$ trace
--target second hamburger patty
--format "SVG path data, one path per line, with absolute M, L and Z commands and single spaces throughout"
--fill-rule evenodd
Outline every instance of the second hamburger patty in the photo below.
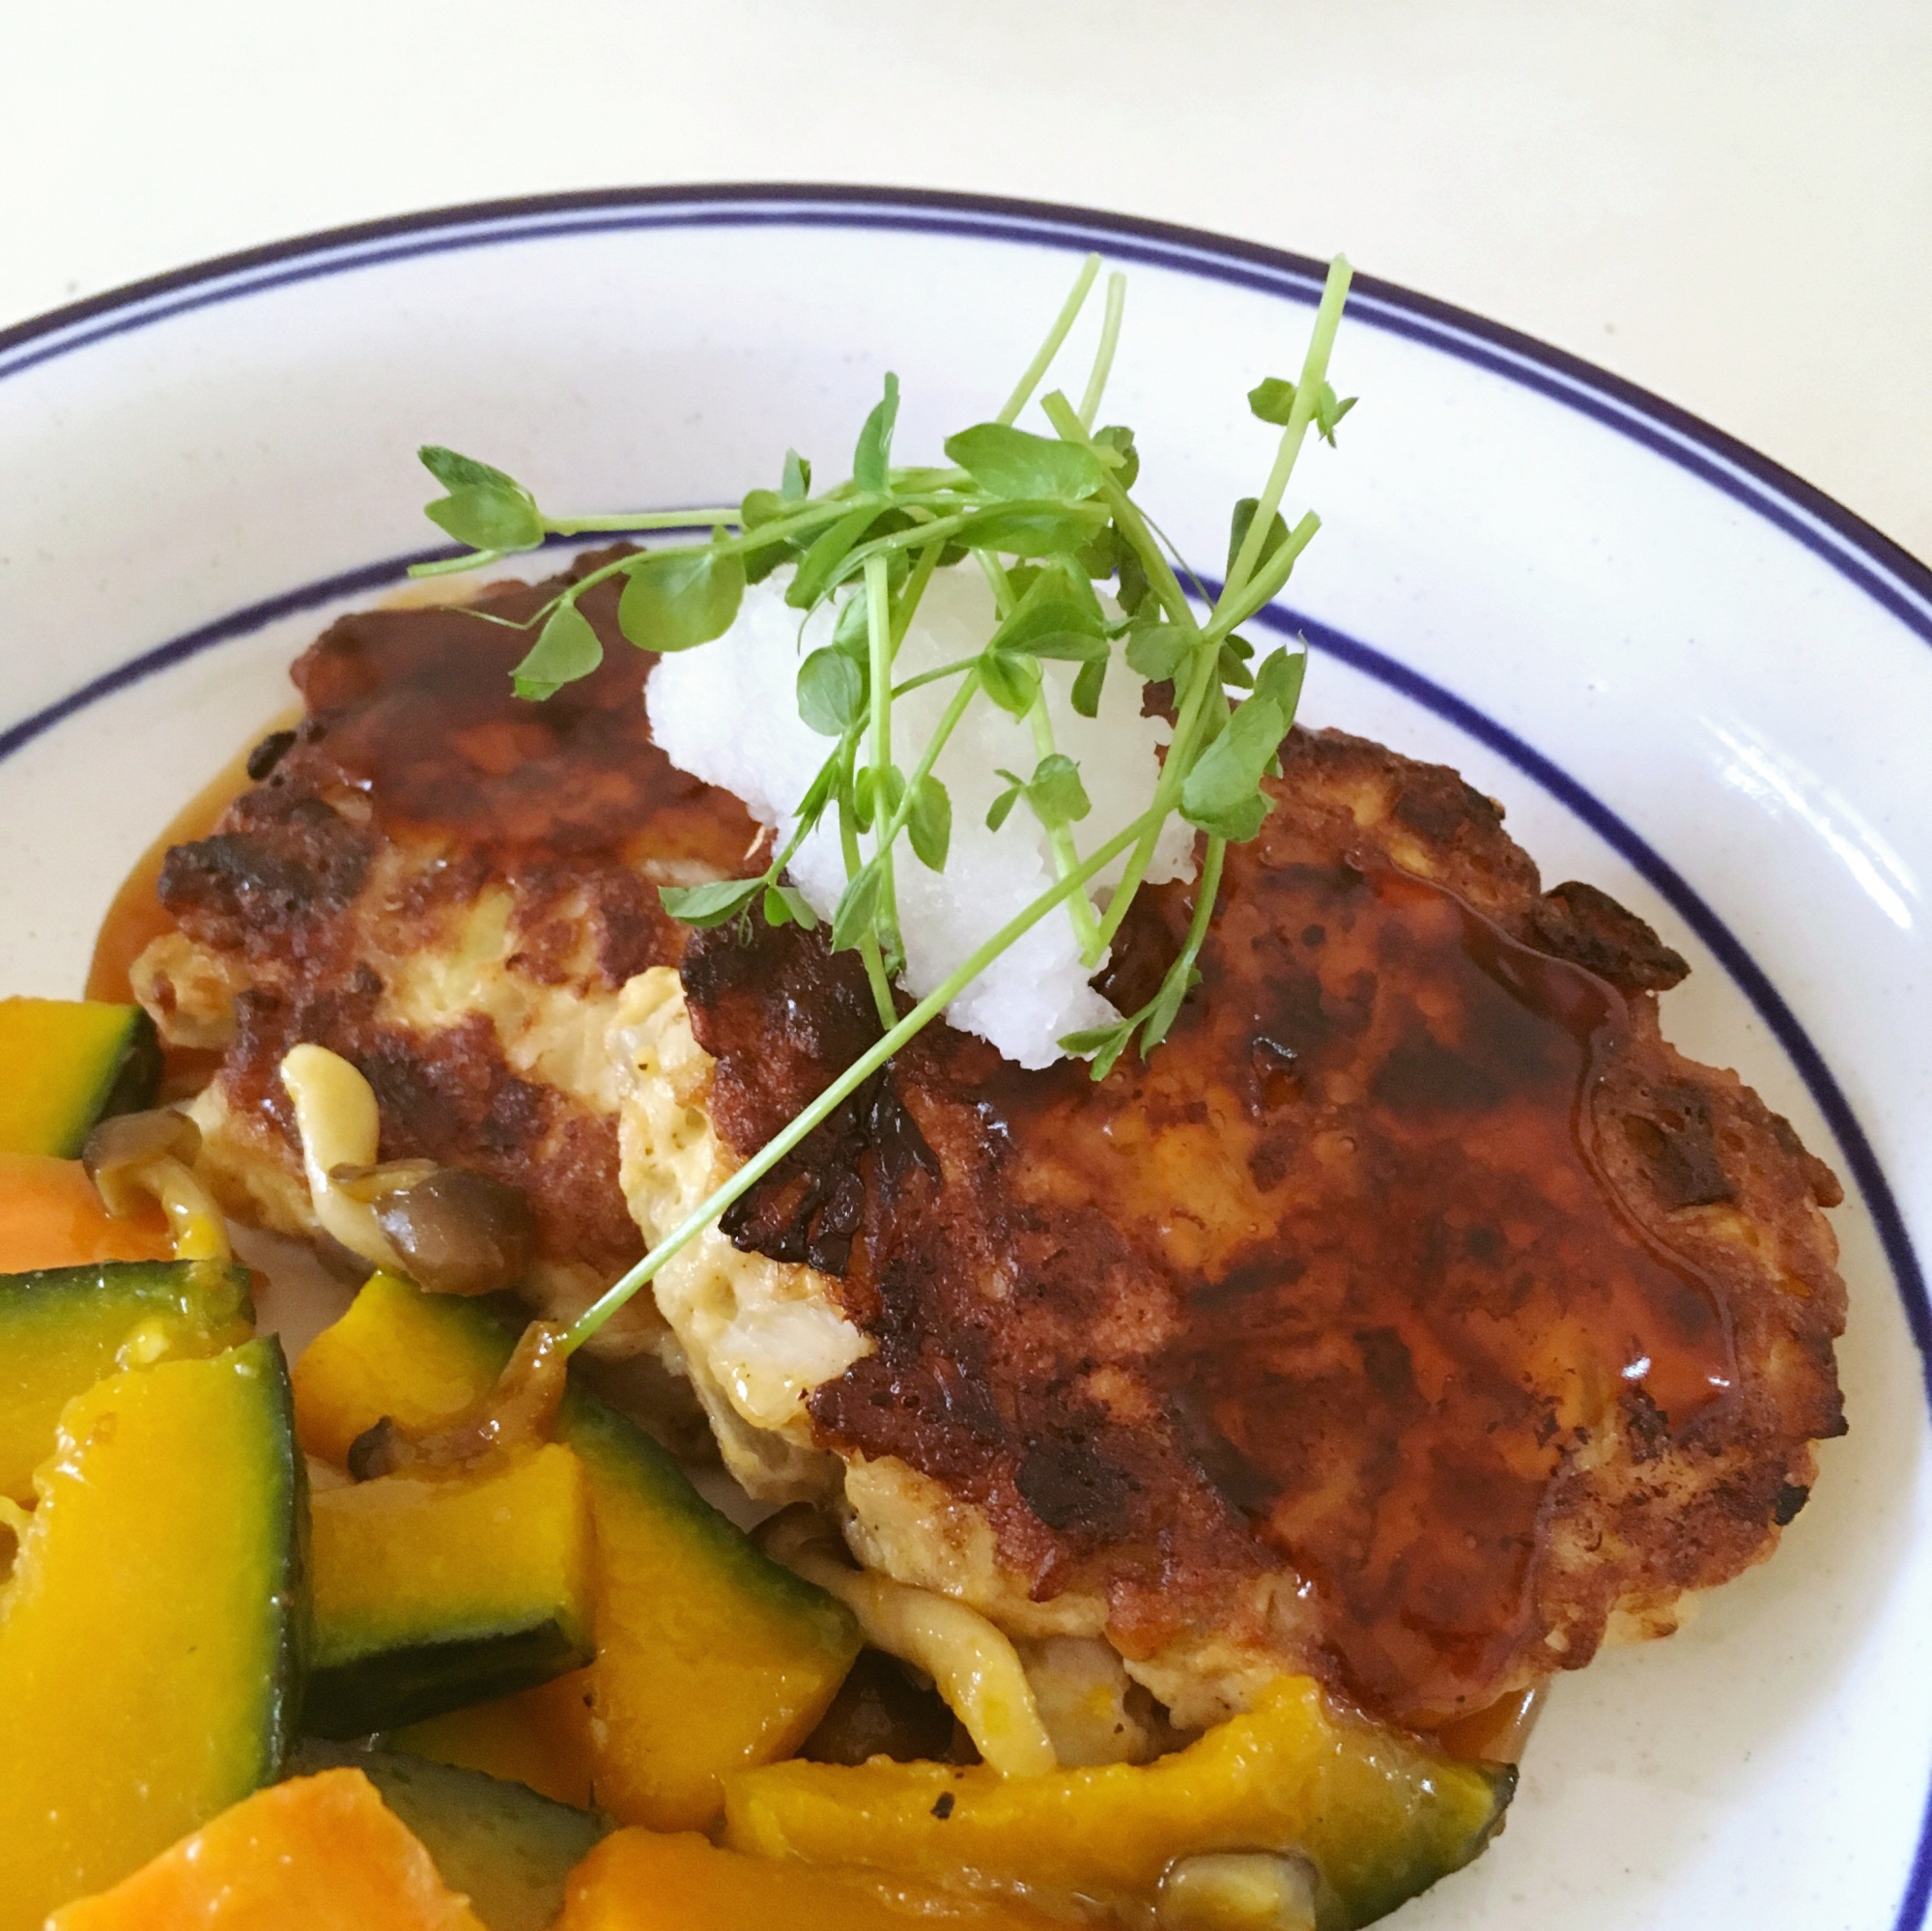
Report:
M 1024 1073 L 977 1039 L 936 1025 L 740 1205 L 726 1228 L 740 1247 L 816 1268 L 822 1292 L 865 1337 L 866 1352 L 808 1396 L 811 1438 L 845 1462 L 854 1544 L 896 1574 L 960 1590 L 1022 1633 L 1100 1626 L 1148 1683 L 1185 1711 L 1282 1667 L 1314 1666 L 1378 1710 L 1427 1727 L 1591 1657 L 1608 1632 L 1663 1633 L 1682 1594 L 1725 1580 L 1768 1552 L 1813 1480 L 1812 1441 L 1843 1430 L 1833 1350 L 1845 1307 L 1828 1223 L 1838 1183 L 1736 1076 L 1683 1060 L 1659 1033 L 1656 995 L 1687 970 L 1640 921 L 1585 886 L 1546 893 L 1492 806 L 1453 774 L 1336 733 L 1293 734 L 1261 838 L 1233 849 L 1196 988 L 1165 1046 L 1094 1085 L 1079 1062 Z M 697 934 L 680 968 L 696 1040 L 715 1060 L 707 1110 L 731 1153 L 749 1156 L 877 1035 L 859 963 L 811 934 L 763 928 Z M 1130 1010 L 1171 958 L 1191 909 L 1191 887 L 1150 894 L 1124 934 L 1108 990 Z

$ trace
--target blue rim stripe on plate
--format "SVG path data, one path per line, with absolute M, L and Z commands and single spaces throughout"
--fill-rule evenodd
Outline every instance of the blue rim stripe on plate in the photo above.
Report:
M 430 211 L 280 242 L 153 278 L 0 331 L 0 381 L 93 344 L 201 308 L 307 280 L 433 253 L 616 230 L 672 226 L 828 226 L 891 229 L 1030 243 L 1064 250 L 1097 245 L 1116 256 L 1312 303 L 1324 265 L 1270 247 L 1178 226 L 1069 207 L 947 192 L 828 185 L 728 184 L 697 186 L 596 190 Z M 1928 644 L 1932 644 L 1932 571 L 1851 512 L 1768 459 L 1656 396 L 1533 338 L 1374 277 L 1358 276 L 1350 301 L 1357 318 L 1485 369 L 1586 415 L 1690 472 L 1757 514 L 1833 567 Z M 1780 1042 L 1832 1128 L 1871 1212 L 1899 1289 L 1932 1402 L 1932 1309 L 1910 1234 L 1876 1154 L 1839 1084 L 1795 1014 L 1737 937 L 1667 860 L 1582 785 L 1522 739 L 1445 688 L 1370 645 L 1275 607 L 1256 619 L 1278 631 L 1304 631 L 1318 646 L 1410 698 L 1496 752 L 1585 821 L 1635 867 L 1708 946 Z M 190 657 L 298 612 L 395 581 L 418 555 L 355 569 L 238 611 L 140 655 L 0 734 L 0 760 L 96 701 Z M 1932 1900 L 1932 1796 L 1928 1801 L 1893 1931 L 1921 1931 Z
M 1309 302 L 1320 284 L 1324 265 L 1286 251 L 1180 226 L 1070 207 L 948 192 L 828 185 L 723 184 L 687 186 L 616 188 L 478 204 L 400 216 L 276 243 L 150 279 L 0 331 L 0 380 L 99 341 L 206 306 L 319 277 L 434 253 L 636 228 L 766 225 L 886 228 L 1027 242 L 1064 250 L 1096 244 L 1120 256 Z M 1577 357 L 1482 317 L 1363 274 L 1352 296 L 1357 318 L 1475 364 L 1588 415 L 1682 467 L 1758 514 L 1839 571 L 1932 644 L 1932 571 L 1851 512 L 1770 460 L 1680 409 Z

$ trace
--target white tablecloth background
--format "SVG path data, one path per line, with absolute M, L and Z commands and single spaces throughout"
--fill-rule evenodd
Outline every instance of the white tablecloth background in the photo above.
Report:
M 976 0 L 968 7 L 840 0 L 331 0 L 315 7 L 258 0 L 0 0 L 0 325 L 194 259 L 328 225 L 462 200 L 611 184 L 747 179 L 905 183 L 1070 201 L 1197 224 L 1320 255 L 1343 247 L 1362 268 L 1520 327 L 1661 392 L 1783 462 L 1924 557 L 1932 557 L 1932 0 Z

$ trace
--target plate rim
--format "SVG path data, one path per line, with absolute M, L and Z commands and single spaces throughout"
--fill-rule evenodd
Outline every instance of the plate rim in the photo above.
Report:
M 455 203 L 325 228 L 230 252 L 131 281 L 0 328 L 0 382 L 113 334 L 259 288 L 329 271 L 319 258 L 440 235 L 444 241 L 388 250 L 388 259 L 490 241 L 489 229 L 549 217 L 619 215 L 643 210 L 735 211 L 737 222 L 750 224 L 761 203 L 793 224 L 818 206 L 838 225 L 859 226 L 867 208 L 890 223 L 944 233 L 951 213 L 982 237 L 1002 222 L 1032 230 L 1007 237 L 1065 244 L 1080 230 L 1139 247 L 1165 250 L 1159 265 L 1191 267 L 1223 279 L 1264 278 L 1278 293 L 1284 279 L 1318 293 L 1327 265 L 1313 257 L 1217 231 L 1074 204 L 957 190 L 844 183 L 723 182 L 616 185 Z M 1394 281 L 1358 271 L 1350 288 L 1356 317 L 1482 364 L 1630 434 L 1640 424 L 1654 433 L 1634 438 L 1743 501 L 1831 562 L 1932 645 L 1932 567 L 1857 513 L 1763 452 L 1659 394 L 1539 337 Z M 271 271 L 299 262 L 308 268 L 277 278 Z M 580 232 L 612 224 L 592 219 L 573 224 Z M 1171 260 L 1177 249 L 1201 258 L 1190 265 Z M 240 281 L 227 293 L 213 285 Z
M 325 229 L 220 255 L 107 290 L 0 329 L 0 383 L 103 340 L 192 311 L 313 278 L 432 253 L 561 236 L 666 226 L 817 225 L 889 229 L 1066 248 L 1096 241 L 1116 256 L 1314 304 L 1326 264 L 1270 245 L 1188 226 L 1072 205 L 950 190 L 842 184 L 724 182 L 589 188 L 449 205 Z M 1727 495 L 1804 546 L 1932 647 L 1932 569 L 1849 508 L 1745 442 L 1637 384 L 1531 335 L 1379 277 L 1357 274 L 1350 298 L 1358 319 L 1481 367 L 1584 414 Z M 1261 614 L 1272 628 L 1306 629 L 1332 654 L 1395 687 L 1502 755 L 1618 849 L 1690 923 L 1767 1023 L 1827 1119 L 1859 1182 L 1894 1276 L 1932 1401 L 1932 1308 L 1910 1231 L 1875 1152 L 1829 1065 L 1767 976 L 1702 895 L 1621 816 L 1526 741 L 1447 688 L 1367 643 L 1284 609 Z M 110 693 L 284 615 L 391 581 L 406 563 L 446 553 L 433 550 L 364 566 L 233 611 L 144 652 L 0 732 L 0 758 Z M 1892 1931 L 1921 1931 L 1932 1912 L 1932 1796 L 1928 1796 Z

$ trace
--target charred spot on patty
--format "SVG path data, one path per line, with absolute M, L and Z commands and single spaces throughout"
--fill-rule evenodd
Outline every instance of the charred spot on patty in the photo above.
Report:
M 1286 1576 L 1312 1618 L 1278 1664 L 1316 1668 L 1378 1711 L 1430 1724 L 1591 1655 L 1623 1607 L 1662 1628 L 1670 1597 L 1724 1579 L 1763 1554 L 1818 1440 L 1841 1426 L 1831 1350 L 1844 1309 L 1816 1162 L 1737 1079 L 1680 1059 L 1658 1031 L 1654 993 L 1684 968 L 1642 921 L 1586 887 L 1547 894 L 1490 802 L 1456 777 L 1338 733 L 1293 733 L 1260 838 L 1231 849 L 1196 990 L 1162 1048 L 1094 1084 L 1078 1062 L 1025 1073 L 977 1039 L 936 1024 L 896 1056 L 890 1088 L 934 1158 L 894 1184 L 881 1148 L 847 1130 L 838 1157 L 864 1197 L 831 1292 L 872 1350 L 808 1399 L 817 1441 L 856 1462 L 895 1457 L 984 1517 L 1004 1566 L 1036 1603 L 1077 1589 L 1105 1603 L 1109 1633 L 1128 1657 L 1161 1655 L 1239 1627 L 1258 1581 Z M 860 964 L 814 934 L 753 923 L 741 938 L 698 935 L 682 966 L 695 1035 L 713 1058 L 712 1120 L 746 1156 L 878 1036 Z M 1192 909 L 1191 886 L 1144 893 L 1099 982 L 1123 1005 L 1170 960 Z M 736 1237 L 791 1257 L 800 1237 L 748 1212 Z

